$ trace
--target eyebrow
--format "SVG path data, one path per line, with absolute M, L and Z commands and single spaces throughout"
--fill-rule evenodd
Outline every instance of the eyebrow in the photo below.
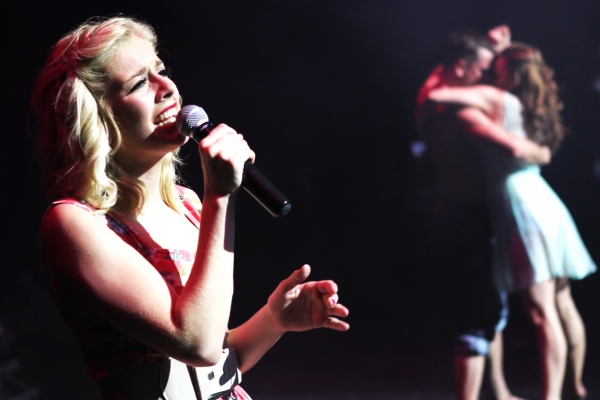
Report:
M 145 73 L 147 69 L 146 66 L 142 66 L 138 71 L 130 76 L 125 82 L 129 82 L 130 81 L 136 77 L 141 75 Z M 155 65 L 155 67 L 158 67 L 164 65 L 164 62 L 159 58 L 157 58 Z
M 128 81 L 138 76 L 143 74 L 146 70 L 147 68 L 144 66 L 143 65 L 140 69 L 140 70 L 133 74 L 131 76 L 128 80 Z

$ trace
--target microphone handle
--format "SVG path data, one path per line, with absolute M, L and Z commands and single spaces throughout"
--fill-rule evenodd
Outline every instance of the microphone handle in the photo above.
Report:
M 242 187 L 274 217 L 279 217 L 287 215 L 291 208 L 291 204 L 288 198 L 279 190 L 272 183 L 252 162 L 246 161 L 244 168 L 244 172 L 242 180 Z M 207 122 L 192 130 L 190 137 L 197 143 L 198 143 L 212 131 L 214 127 L 213 123 Z

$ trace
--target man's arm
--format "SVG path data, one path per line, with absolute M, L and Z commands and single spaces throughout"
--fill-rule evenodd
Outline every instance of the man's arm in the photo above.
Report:
M 551 153 L 549 148 L 545 146 L 541 146 L 534 142 L 528 139 L 515 137 L 505 130 L 498 124 L 489 118 L 482 110 L 472 107 L 465 107 L 458 111 L 456 115 L 459 123 L 466 133 L 494 145 L 503 150 L 510 156 L 528 163 L 544 165 L 549 163 L 551 158 Z

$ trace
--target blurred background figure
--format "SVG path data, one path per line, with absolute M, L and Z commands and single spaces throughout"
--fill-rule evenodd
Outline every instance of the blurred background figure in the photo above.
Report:
M 509 293 L 520 292 L 523 296 L 527 312 L 537 331 L 541 372 L 541 399 L 546 400 L 560 400 L 568 359 L 570 366 L 565 387 L 565 398 L 584 399 L 587 395 L 582 379 L 586 348 L 586 337 L 584 325 L 571 295 L 569 279 L 582 279 L 596 271 L 596 267 L 582 241 L 568 210 L 543 178 L 538 165 L 518 162 L 489 146 L 480 146 L 485 172 L 488 208 L 493 224 L 496 243 L 494 253 L 494 278 L 498 288 Z M 479 108 L 485 113 L 488 124 L 495 124 L 518 138 L 529 138 L 553 153 L 557 151 L 566 134 L 560 113 L 563 107 L 554 78 L 554 72 L 545 62 L 539 49 L 523 43 L 514 43 L 499 55 L 494 64 L 494 86 L 476 86 L 469 88 L 442 88 L 428 94 L 433 101 Z
M 479 140 L 519 160 L 544 161 L 547 152 L 536 144 L 524 138 L 516 140 L 509 134 L 485 122 L 485 116 L 475 107 L 454 107 L 437 104 L 429 99 L 431 92 L 443 88 L 468 87 L 480 81 L 496 54 L 510 44 L 510 29 L 503 25 L 490 30 L 488 37 L 466 32 L 454 32 L 448 37 L 443 63 L 431 73 L 420 90 L 417 100 L 417 118 L 420 131 L 436 174 L 440 197 L 435 207 L 430 226 L 430 247 L 434 268 L 449 275 L 454 289 L 452 298 L 456 328 L 456 342 L 454 364 L 458 399 L 463 400 L 478 400 L 487 356 L 490 362 L 490 373 L 493 395 L 497 400 L 514 399 L 506 383 L 503 370 L 502 331 L 506 325 L 507 309 L 505 293 L 493 286 L 491 248 L 492 232 L 485 196 L 485 182 L 482 162 L 475 146 Z

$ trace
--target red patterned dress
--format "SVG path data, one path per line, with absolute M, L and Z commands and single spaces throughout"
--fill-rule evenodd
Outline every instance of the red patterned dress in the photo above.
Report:
M 126 335 L 108 322 L 72 292 L 61 288 L 61 290 L 53 290 L 53 295 L 58 305 L 59 311 L 64 321 L 71 329 L 80 343 L 87 365 L 87 373 L 93 380 L 100 380 L 110 375 L 165 360 L 167 356 Z M 95 209 L 84 201 L 69 198 L 54 201 L 49 209 L 58 204 L 73 204 L 97 216 L 124 241 L 137 250 L 161 275 L 167 284 L 179 293 L 189 277 L 195 258 L 195 253 L 186 250 L 157 248 L 155 244 L 150 245 L 145 242 L 142 237 L 127 221 L 112 214 L 98 215 Z M 185 187 L 177 186 L 180 198 L 185 208 L 185 217 L 199 229 L 200 225 L 201 202 L 195 192 Z M 227 399 L 252 400 L 238 384 Z

